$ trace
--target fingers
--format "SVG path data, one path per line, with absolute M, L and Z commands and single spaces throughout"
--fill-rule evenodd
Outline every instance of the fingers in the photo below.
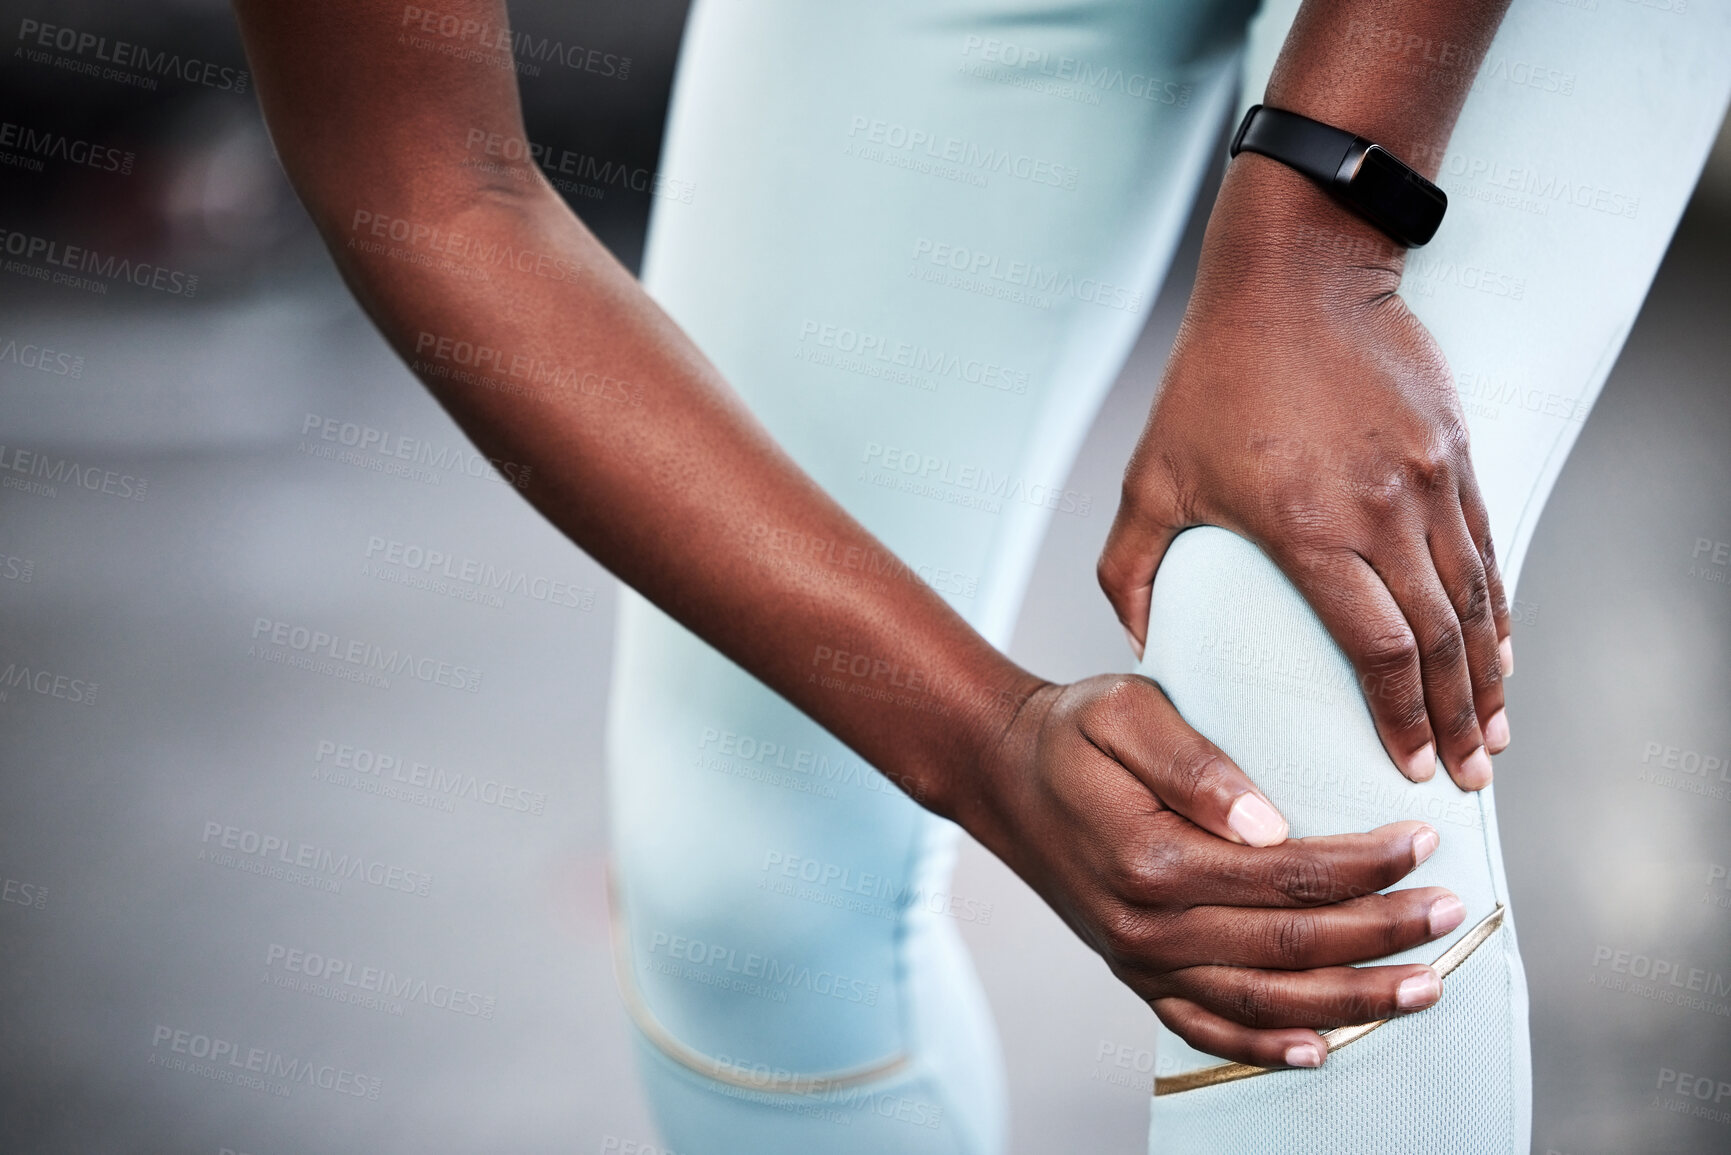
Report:
M 1166 1026 L 1193 1048 L 1232 1061 L 1263 1067 L 1314 1067 L 1322 1065 L 1327 1052 L 1327 1044 L 1317 1032 L 1305 1029 L 1259 1030 L 1249 1028 L 1218 1015 L 1187 999 L 1172 997 L 1153 1000 L 1150 1005 Z
M 1435 775 L 1436 745 L 1428 713 L 1418 640 L 1384 578 L 1363 558 L 1351 552 L 1337 552 L 1302 565 L 1280 562 L 1354 666 L 1377 730 L 1390 757 L 1410 780 L 1422 783 Z
M 1450 933 L 1465 919 L 1465 907 L 1455 895 L 1443 888 L 1429 887 L 1384 894 L 1373 894 L 1322 907 L 1280 910 L 1239 907 L 1196 907 L 1175 916 L 1174 949 L 1167 961 L 1177 967 L 1216 965 L 1282 970 L 1311 970 L 1384 958 Z
M 1476 547 L 1484 570 L 1490 597 L 1490 608 L 1499 644 L 1500 670 L 1504 679 L 1513 672 L 1511 615 L 1491 535 L 1488 514 L 1474 477 L 1470 472 L 1463 477 L 1460 492 L 1461 508 L 1471 537 Z
M 1171 511 L 1164 487 L 1147 485 L 1135 460 L 1127 472 L 1120 503 L 1097 567 L 1097 580 L 1125 630 L 1138 661 L 1144 653 L 1154 577 L 1166 551 L 1184 521 Z
M 1425 706 L 1441 760 L 1456 783 L 1464 789 L 1479 790 L 1491 780 L 1491 765 L 1475 706 L 1465 640 L 1459 615 L 1440 579 L 1430 552 L 1417 542 L 1384 570 L 1379 566 L 1411 628 L 1418 651 Z
M 1472 538 L 1463 515 L 1455 524 L 1434 526 L 1430 539 L 1430 550 L 1437 574 L 1454 608 L 1469 672 L 1471 700 L 1488 755 L 1500 754 L 1509 744 L 1510 738 L 1504 700 L 1498 630 L 1492 607 L 1488 578 L 1478 544 Z
M 1433 826 L 1412 820 L 1386 825 L 1370 832 L 1291 839 L 1269 848 L 1255 848 L 1222 841 L 1176 817 L 1154 832 L 1149 888 L 1131 897 L 1149 906 L 1195 906 L 1293 908 L 1317 907 L 1376 893 L 1398 883 L 1435 851 L 1441 839 Z
M 1370 967 L 1334 967 L 1302 971 L 1264 970 L 1224 966 L 1203 966 L 1172 972 L 1161 983 L 1180 997 L 1240 1025 L 1260 1030 L 1299 1027 L 1319 1030 L 1374 1021 L 1427 1009 L 1441 997 L 1441 980 L 1435 968 L 1420 963 Z
M 1083 733 L 1098 749 L 1136 775 L 1166 807 L 1203 829 L 1233 842 L 1256 847 L 1273 846 L 1286 840 L 1289 825 L 1243 771 L 1210 742 L 1186 724 L 1156 684 L 1145 677 L 1133 676 L 1122 679 L 1111 691 L 1096 700 L 1081 721 Z

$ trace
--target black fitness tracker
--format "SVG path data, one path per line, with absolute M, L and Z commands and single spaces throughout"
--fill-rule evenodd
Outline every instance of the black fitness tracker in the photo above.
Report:
M 1419 247 L 1432 239 L 1446 211 L 1447 198 L 1443 191 L 1377 144 L 1302 115 L 1257 104 L 1249 109 L 1232 142 L 1230 156 L 1249 151 L 1272 158 L 1315 180 L 1344 204 L 1404 247 Z

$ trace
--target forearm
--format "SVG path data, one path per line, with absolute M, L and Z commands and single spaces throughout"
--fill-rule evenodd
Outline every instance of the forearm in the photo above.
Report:
M 242 4 L 243 21 L 280 155 L 352 290 L 388 340 L 478 446 L 529 471 L 524 494 L 551 522 L 613 573 L 841 738 L 921 801 L 945 814 L 1038 681 L 989 646 L 783 453 L 697 349 L 581 224 L 522 155 L 523 134 L 508 70 L 468 66 L 397 44 L 374 23 L 332 34 L 320 51 L 273 56 L 265 40 L 327 35 L 292 9 Z M 377 98 L 335 91 L 352 76 L 372 76 Z M 308 59 L 323 65 L 317 77 L 295 74 Z M 413 97 L 438 90 L 436 106 Z M 490 152 L 486 141 L 517 143 Z

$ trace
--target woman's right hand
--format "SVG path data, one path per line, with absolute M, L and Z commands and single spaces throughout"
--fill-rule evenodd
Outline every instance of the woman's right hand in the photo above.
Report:
M 1317 1031 L 1422 1010 L 1441 997 L 1441 981 L 1432 967 L 1416 964 L 1355 968 L 1348 964 L 1383 957 L 1444 935 L 1462 922 L 1465 908 L 1451 892 L 1436 886 L 1378 894 L 1404 877 L 1437 847 L 1439 835 L 1422 821 L 1397 822 L 1366 833 L 1288 840 L 1286 823 L 1237 766 L 1182 720 L 1156 684 L 1137 675 L 1107 675 L 1065 686 L 1045 684 L 1025 700 L 974 787 L 950 801 L 955 817 L 1034 888 L 1179 1037 L 1199 1050 L 1258 1066 L 1319 1066 L 1328 1049 Z

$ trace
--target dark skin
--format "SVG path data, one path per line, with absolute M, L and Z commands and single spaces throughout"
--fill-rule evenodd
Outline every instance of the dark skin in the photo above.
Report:
M 494 37 L 507 25 L 502 0 L 444 0 L 458 31 L 404 27 L 408 11 L 395 0 L 235 0 L 249 57 L 278 155 L 356 297 L 385 336 L 482 450 L 533 468 L 526 496 L 558 528 L 612 572 L 824 726 L 930 809 L 956 820 L 1021 875 L 1177 1033 L 1198 1047 L 1245 1063 L 1318 1065 L 1326 1052 L 1317 1030 L 1423 1009 L 1441 995 L 1434 970 L 1418 965 L 1351 967 L 1447 934 L 1464 914 L 1451 893 L 1432 886 L 1384 894 L 1437 846 L 1436 830 L 1416 821 L 1330 838 L 1288 839 L 1285 823 L 1239 768 L 1181 720 L 1154 682 L 1127 674 L 1056 686 L 1018 667 L 983 640 L 926 585 L 903 578 L 861 581 L 854 572 L 760 549 L 754 528 L 779 526 L 846 550 L 888 552 L 781 451 L 700 352 L 571 213 L 520 150 L 477 151 L 476 140 L 525 138 L 508 53 Z M 1206 283 L 1227 284 L 1233 273 L 1212 225 Z M 1501 13 L 1462 3 L 1457 19 L 1485 38 Z M 1302 445 L 1335 444 L 1333 433 L 1303 422 L 1286 431 Z M 459 342 L 497 352 L 449 373 Z M 1318 211 L 1301 190 L 1275 189 L 1297 215 Z M 1223 463 L 1227 489 L 1257 489 L 1260 481 Z M 1117 556 L 1158 557 L 1148 540 L 1128 552 L 1117 535 Z M 1397 394 L 1381 401 L 1387 421 L 1406 416 Z
M 1228 170 L 1208 228 L 1198 279 L 1150 420 L 1127 472 L 1122 503 L 1098 567 L 1101 584 L 1140 654 L 1155 570 L 1175 534 L 1190 525 L 1222 525 L 1258 543 L 1302 592 L 1356 668 L 1387 751 L 1407 776 L 1418 782 L 1433 776 L 1437 755 L 1462 789 L 1480 789 L 1491 780 L 1491 760 L 1510 742 L 1501 681 L 1512 669 L 1509 615 L 1456 390 L 1442 351 L 1397 294 L 1407 253 L 1300 175 L 1268 158 L 1246 152 Z M 1265 102 L 1375 140 L 1433 179 L 1453 124 L 1508 0 L 1424 4 L 1362 1 L 1305 4 L 1270 79 Z

